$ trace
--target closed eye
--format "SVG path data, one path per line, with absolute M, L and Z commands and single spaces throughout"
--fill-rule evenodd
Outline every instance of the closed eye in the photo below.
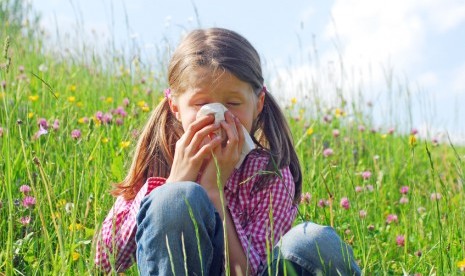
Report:
M 227 104 L 227 105 L 232 106 L 238 106 L 242 103 L 234 102 L 230 102 L 228 103 Z

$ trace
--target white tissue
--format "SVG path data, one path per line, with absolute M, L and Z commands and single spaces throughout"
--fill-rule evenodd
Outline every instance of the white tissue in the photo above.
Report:
M 211 114 L 213 114 L 215 118 L 215 122 L 225 121 L 224 114 L 227 110 L 227 109 L 223 104 L 219 103 L 212 103 L 210 104 L 203 105 L 197 114 L 197 118 Z M 255 148 L 255 145 L 253 141 L 248 132 L 244 126 L 241 127 L 243 131 L 245 140 L 242 149 L 240 158 L 238 162 L 235 167 L 238 168 L 240 167 L 246 156 L 249 152 Z

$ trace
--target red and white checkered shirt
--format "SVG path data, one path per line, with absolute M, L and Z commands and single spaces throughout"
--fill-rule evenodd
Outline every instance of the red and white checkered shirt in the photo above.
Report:
M 270 248 L 278 242 L 281 236 L 290 229 L 297 213 L 297 206 L 293 204 L 293 198 L 295 186 L 290 169 L 286 167 L 280 170 L 282 178 L 277 175 L 267 178 L 270 182 L 263 188 L 259 188 L 259 184 L 266 172 L 266 166 L 270 155 L 262 150 L 252 150 L 239 170 L 235 170 L 229 179 L 224 191 L 225 198 L 239 238 L 251 268 L 250 275 L 256 275 L 266 266 L 267 242 Z M 97 237 L 95 263 L 103 271 L 107 273 L 113 271 L 121 272 L 129 268 L 135 259 L 136 248 L 135 235 L 137 226 L 136 219 L 142 199 L 157 187 L 165 184 L 165 178 L 151 177 L 146 182 L 133 200 L 126 201 L 120 195 L 102 224 L 102 229 Z

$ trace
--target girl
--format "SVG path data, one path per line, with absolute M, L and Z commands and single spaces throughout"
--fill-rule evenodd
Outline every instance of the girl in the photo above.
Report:
M 289 231 L 296 216 L 302 182 L 301 170 L 288 125 L 279 107 L 264 85 L 259 55 L 247 40 L 235 32 L 219 28 L 193 31 L 183 39 L 171 58 L 168 72 L 169 88 L 165 92 L 165 98 L 152 114 L 140 137 L 128 175 L 111 193 L 118 198 L 105 220 L 98 236 L 95 262 L 104 272 L 123 271 L 136 260 L 141 275 L 221 275 L 227 267 L 233 275 L 258 275 L 292 270 L 302 274 L 321 273 L 359 274 L 359 269 L 353 259 L 351 248 L 344 244 L 331 228 L 308 223 L 302 224 Z M 197 118 L 197 113 L 202 106 L 211 103 L 222 103 L 227 109 L 224 121 L 215 123 L 212 115 Z M 256 145 L 237 169 L 245 137 L 249 133 Z M 248 133 L 242 132 L 243 126 Z

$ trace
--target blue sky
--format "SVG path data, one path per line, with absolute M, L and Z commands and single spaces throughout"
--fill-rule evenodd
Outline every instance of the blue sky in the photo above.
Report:
M 371 101 L 377 122 L 383 130 L 391 127 L 409 129 L 413 127 L 419 129 L 422 136 L 431 137 L 443 136 L 445 131 L 449 132 L 455 142 L 465 143 L 465 73 L 465 4 L 462 0 L 403 0 L 382 1 L 374 0 L 292 1 L 243 1 L 181 0 L 177 1 L 141 0 L 69 0 L 32 0 L 32 4 L 42 15 L 42 27 L 53 37 L 58 29 L 62 36 L 66 33 L 78 37 L 76 30 L 81 34 L 93 31 L 100 38 L 108 39 L 113 38 L 120 45 L 127 47 L 132 43 L 137 43 L 149 54 L 166 38 L 175 42 L 183 32 L 198 26 L 197 18 L 203 28 L 213 26 L 231 28 L 248 38 L 261 54 L 268 77 L 266 83 L 280 95 L 304 97 L 311 86 L 312 97 L 324 101 L 329 108 L 339 105 L 334 95 L 337 88 L 342 88 L 347 99 L 357 100 L 362 93 L 364 103 Z M 408 116 L 406 90 L 411 94 L 412 119 Z M 386 83 L 386 75 L 392 75 L 392 90 Z M 318 85 L 312 85 L 308 80 L 316 80 Z

